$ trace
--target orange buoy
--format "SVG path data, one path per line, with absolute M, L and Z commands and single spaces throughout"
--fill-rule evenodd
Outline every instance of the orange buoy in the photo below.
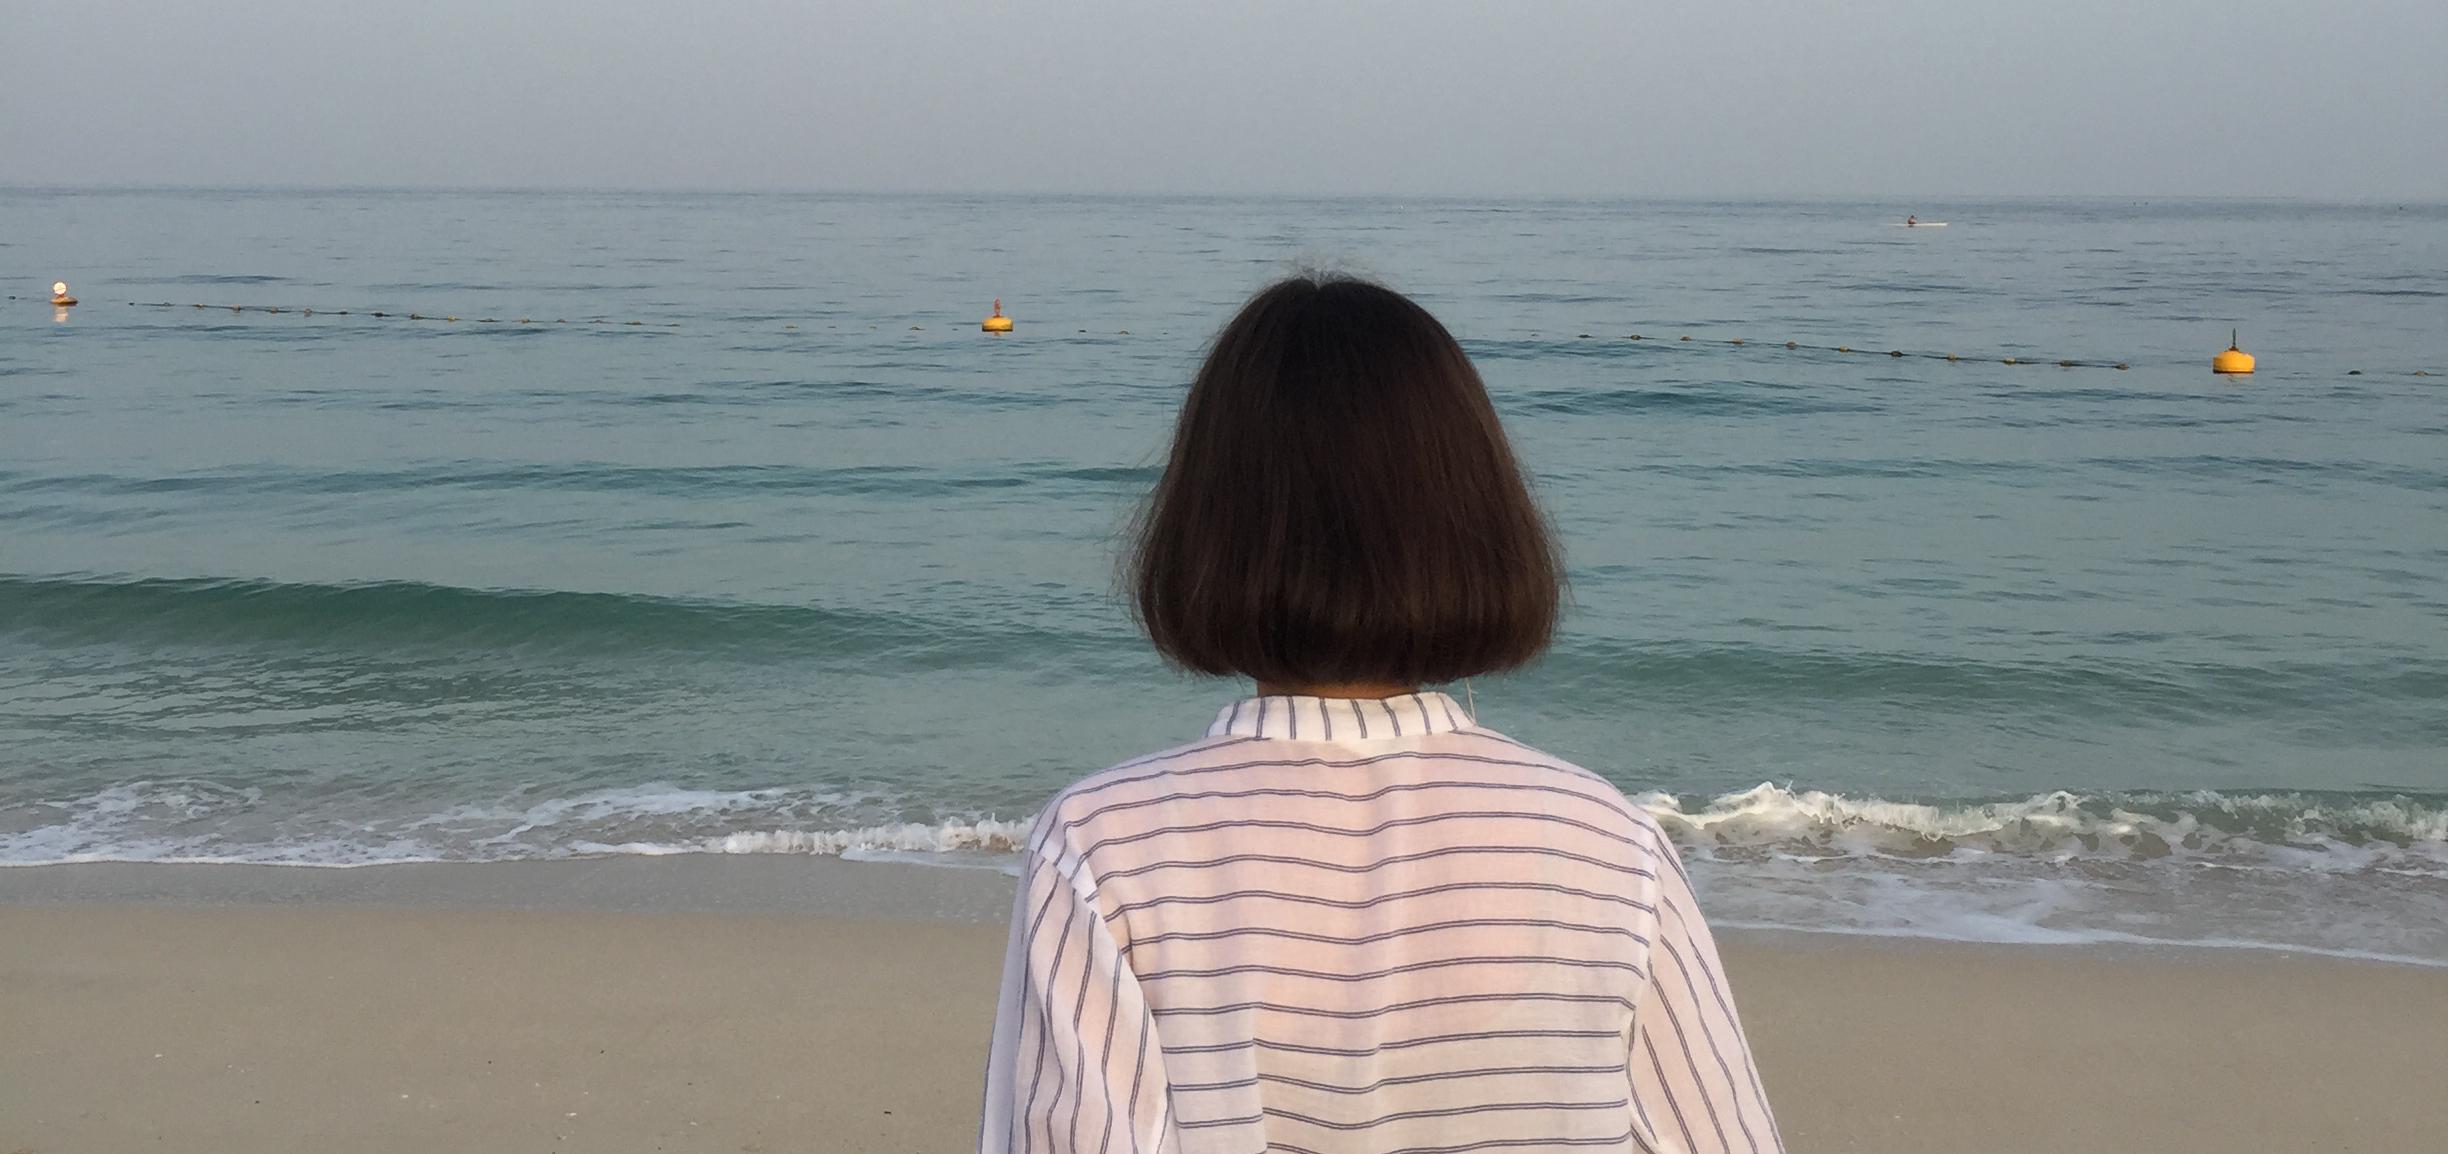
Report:
M 69 294 L 68 285 L 63 281 L 53 283 L 50 303 L 55 306 L 62 307 L 75 306 L 78 302 L 77 298 Z
M 981 330 L 990 333 L 1008 333 L 1013 331 L 1013 320 L 1002 314 L 999 297 L 994 300 L 992 314 L 981 322 Z
M 2212 362 L 2213 373 L 2225 375 L 2249 375 L 2254 372 L 2256 362 L 2253 356 L 2240 350 L 2236 331 L 2231 330 L 2231 343 L 2230 348 L 2215 355 Z

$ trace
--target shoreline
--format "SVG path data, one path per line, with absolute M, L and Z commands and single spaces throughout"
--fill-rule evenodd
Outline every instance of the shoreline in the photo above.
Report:
M 171 862 L 88 862 L 0 867 L 0 907 L 127 904 L 195 908 L 245 906 L 391 908 L 410 910 L 510 910 L 577 913 L 770 914 L 1003 925 L 1010 915 L 1014 879 L 997 869 L 851 860 L 816 854 L 676 854 L 647 856 L 619 855 L 494 862 L 401 862 L 348 866 Z
M 0 870 L 0 1150 L 37 1154 L 150 1146 L 233 1151 L 568 1149 L 599 1151 L 959 1150 L 970 1143 L 1012 883 L 994 871 L 768 856 L 690 862 L 644 859 L 318 870 L 97 864 Z M 2448 1067 L 2448 972 L 2378 963 L 2187 948 L 2040 948 L 1734 930 L 1722 935 L 1728 967 L 1790 1148 L 1928 1154 L 1966 1149 L 2418 1149 L 2448 1126 L 2435 1075 Z
M 212 908 L 259 906 L 578 913 L 783 914 L 855 919 L 1005 925 L 1010 914 L 1013 877 L 996 865 L 862 859 L 822 854 L 675 853 L 494 861 L 385 862 L 360 865 L 102 861 L 0 866 L 0 908 L 68 905 Z M 2182 940 L 2096 934 L 1986 938 L 1844 926 L 1802 928 L 1721 918 L 1713 923 L 1722 939 L 1801 949 L 1853 947 L 1894 950 L 1958 947 L 2102 957 L 2298 958 L 2448 972 L 2448 959 L 2239 939 Z

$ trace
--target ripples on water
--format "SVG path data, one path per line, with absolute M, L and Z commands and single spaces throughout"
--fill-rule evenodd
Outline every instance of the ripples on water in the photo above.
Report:
M 1471 348 L 1568 542 L 1576 602 L 1557 653 L 1534 670 L 1472 687 L 1486 720 L 1644 792 L 1696 854 L 1729 921 L 1974 937 L 2244 939 L 2448 959 L 2448 425 L 2442 343 L 2448 209 L 2092 202 L 1935 205 L 1198 201 L 524 194 L 60 193 L 0 190 L 0 268 L 25 285 L 65 276 L 88 302 L 66 319 L 14 301 L 0 330 L 0 858 L 163 857 L 330 862 L 664 850 L 921 852 L 992 863 L 1038 799 L 1071 775 L 1196 733 L 1228 688 L 1162 673 L 1113 596 L 1114 550 L 1206 334 L 1258 283 L 1305 261 L 1376 273 L 1425 300 Z M 2234 325 L 2264 369 L 2243 382 L 2204 371 Z M 1013 338 L 982 338 L 975 321 L 998 295 L 1021 323 Z M 318 309 L 318 315 L 129 307 L 128 300 Z M 1955 228 L 1913 233 L 1885 222 L 1943 208 Z

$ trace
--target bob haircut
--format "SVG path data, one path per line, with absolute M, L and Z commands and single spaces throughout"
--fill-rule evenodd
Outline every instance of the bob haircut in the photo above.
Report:
M 1177 666 L 1208 675 L 1243 675 L 1276 686 L 1432 685 L 1523 665 L 1551 642 L 1562 593 L 1562 561 L 1477 372 L 1450 333 L 1422 307 L 1388 288 L 1340 275 L 1310 274 L 1286 279 L 1259 292 L 1220 333 L 1187 393 L 1163 473 L 1139 521 L 1130 572 L 1138 615 L 1157 651 Z

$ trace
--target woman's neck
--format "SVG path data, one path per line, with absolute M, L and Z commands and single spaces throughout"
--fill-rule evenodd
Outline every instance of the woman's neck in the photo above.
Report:
M 1260 681 L 1255 688 L 1259 696 L 1306 696 L 1335 699 L 1382 699 L 1403 696 L 1417 692 L 1419 687 L 1380 682 L 1357 682 L 1314 684 L 1289 684 Z

